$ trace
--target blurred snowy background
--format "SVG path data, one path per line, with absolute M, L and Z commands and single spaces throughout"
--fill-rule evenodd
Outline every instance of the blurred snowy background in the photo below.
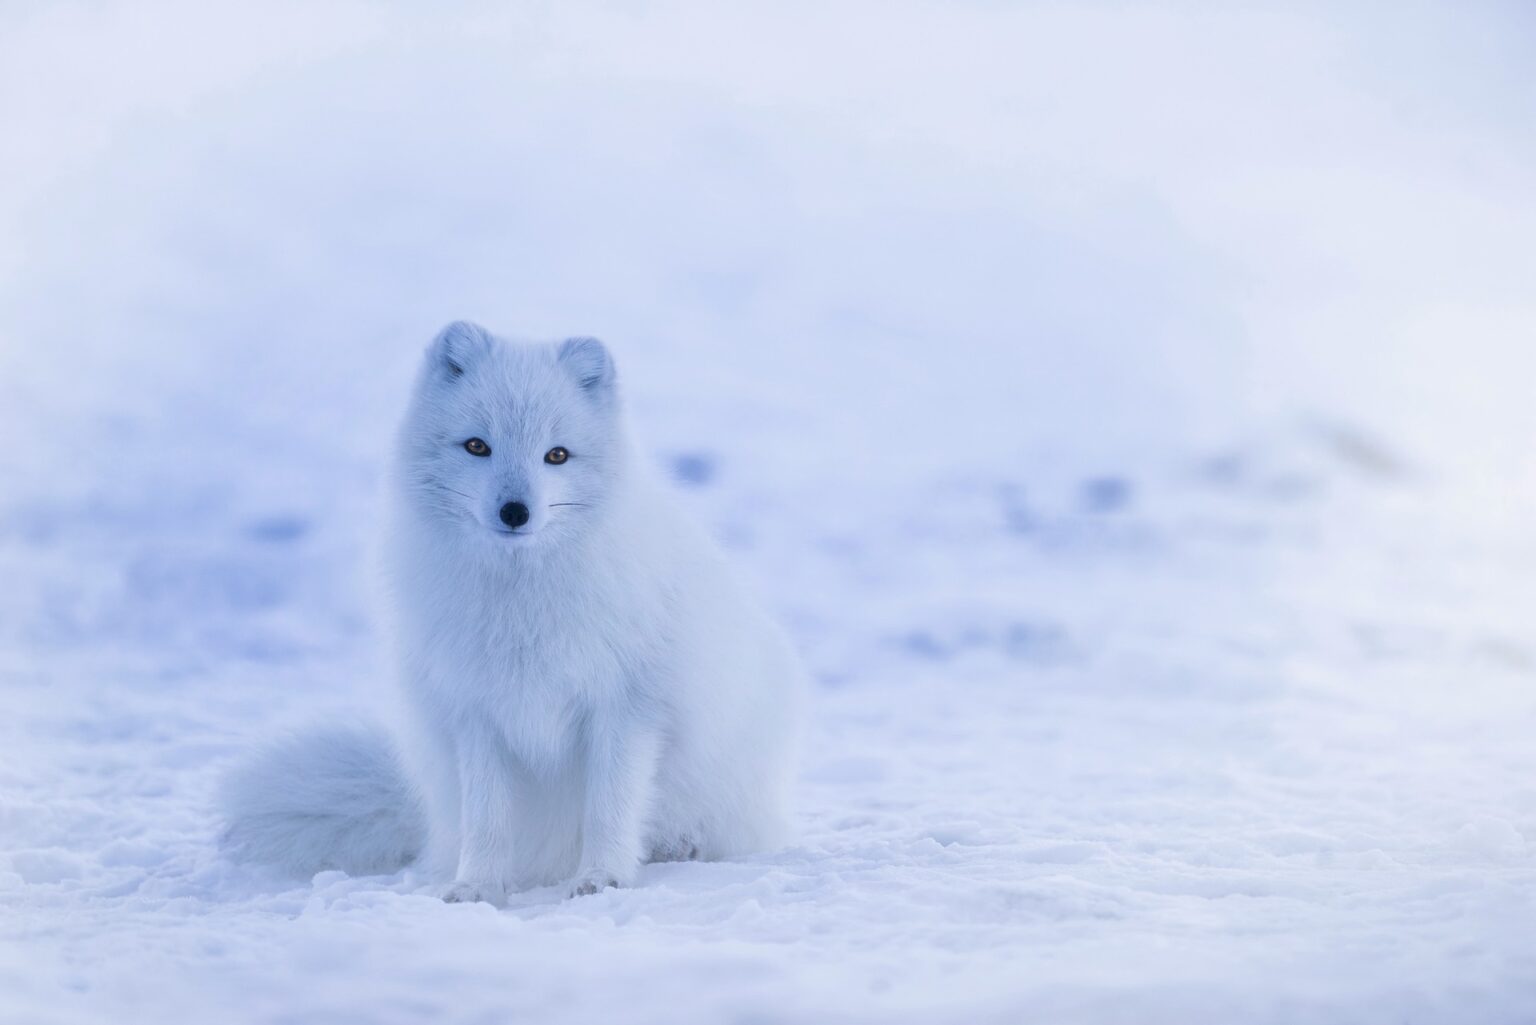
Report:
M 4 1022 L 1115 1021 L 1531 1022 L 1536 1006 L 1536 19 L 1528 4 L 877 3 L 769 4 L 45 3 L 0 6 L 0 1010 Z M 369 597 L 379 472 L 418 352 L 437 327 L 462 316 L 526 337 L 597 334 L 615 349 L 639 433 L 794 633 L 820 685 L 805 758 L 798 843 L 742 864 L 653 866 L 637 889 L 566 902 L 533 892 L 507 911 L 440 904 L 400 878 L 273 880 L 220 859 L 208 799 L 222 766 L 283 724 L 362 712 L 388 683 Z

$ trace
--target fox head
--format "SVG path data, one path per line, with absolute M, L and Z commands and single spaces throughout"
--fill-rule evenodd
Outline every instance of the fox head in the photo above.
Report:
M 609 351 L 596 339 L 575 338 L 552 344 L 515 344 L 494 337 L 478 325 L 459 321 L 445 328 L 428 347 L 400 439 L 400 480 L 410 507 L 455 529 L 473 532 L 497 544 L 515 546 L 542 543 L 578 532 L 601 515 L 621 468 L 623 455 L 614 367 Z

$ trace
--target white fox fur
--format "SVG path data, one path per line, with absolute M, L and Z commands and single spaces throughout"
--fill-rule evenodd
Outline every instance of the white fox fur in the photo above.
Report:
M 225 849 L 242 860 L 278 865 L 298 874 L 311 875 L 324 869 L 341 869 L 356 875 L 390 872 L 416 860 L 425 844 L 425 819 L 387 733 L 378 727 L 338 726 L 287 737 L 263 749 L 224 779 L 223 801 L 229 822 L 223 838 Z
M 231 778 L 225 792 L 228 847 L 236 854 L 304 873 L 335 866 L 354 873 L 390 870 L 415 859 L 448 899 L 502 901 L 509 890 L 562 882 L 575 894 L 632 883 L 643 861 L 728 857 L 766 848 L 782 837 L 791 740 L 802 674 L 785 639 L 736 584 L 713 545 L 683 517 L 627 441 L 610 353 L 596 340 L 575 339 L 552 345 L 514 345 L 459 322 L 446 328 L 430 347 L 397 443 L 386 559 L 403 703 L 398 764 L 386 736 L 353 730 L 316 734 L 273 748 Z M 488 455 L 466 450 L 469 439 L 481 439 Z

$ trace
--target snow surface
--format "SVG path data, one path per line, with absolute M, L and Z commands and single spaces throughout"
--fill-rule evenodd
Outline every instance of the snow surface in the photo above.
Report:
M 451 17 L 392 3 L 12 4 L 0 19 L 0 1022 L 1529 1022 L 1536 1019 L 1536 402 L 1536 94 L 1526 6 L 1079 4 L 470 5 Z M 741 863 L 649 866 L 638 887 L 571 901 L 533 891 L 506 910 L 440 904 L 413 877 L 277 879 L 219 857 L 209 799 L 222 768 L 283 726 L 365 713 L 386 686 L 368 569 L 380 466 L 419 346 L 458 316 L 532 336 L 598 334 L 617 350 L 637 429 L 793 632 L 820 684 L 807 736 L 797 842 Z

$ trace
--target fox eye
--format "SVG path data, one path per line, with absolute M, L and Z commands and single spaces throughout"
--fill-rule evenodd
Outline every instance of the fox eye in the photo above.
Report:
M 544 458 L 545 462 L 552 465 L 559 465 L 565 463 L 569 457 L 569 452 L 563 447 L 556 446 L 547 452 Z
M 471 438 L 464 442 L 464 448 L 471 454 L 480 457 L 485 457 L 491 455 L 491 450 L 488 444 L 481 439 L 477 437 Z

